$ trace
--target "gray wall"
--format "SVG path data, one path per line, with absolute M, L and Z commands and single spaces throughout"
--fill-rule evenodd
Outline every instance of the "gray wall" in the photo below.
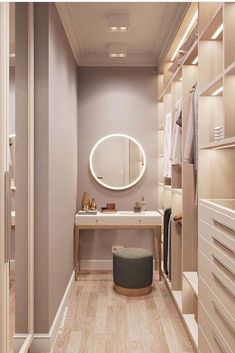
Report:
M 156 73 L 154 68 L 133 67 L 123 68 L 114 67 L 94 68 L 78 68 L 78 197 L 77 201 L 79 208 L 83 192 L 87 191 L 91 197 L 95 197 L 99 208 L 109 202 L 116 202 L 118 210 L 132 210 L 134 202 L 140 200 L 144 195 L 149 211 L 157 208 L 157 168 L 156 164 L 157 146 L 157 107 L 156 100 L 157 94 Z M 147 169 L 143 178 L 136 186 L 124 191 L 110 191 L 97 184 L 90 174 L 88 166 L 89 154 L 94 144 L 102 137 L 112 133 L 124 133 L 136 138 L 141 144 L 146 152 L 147 164 Z M 111 245 L 137 246 L 152 249 L 152 233 L 148 231 L 82 231 L 81 246 L 81 253 L 82 259 L 111 259 Z
M 56 9 L 54 4 L 36 3 L 35 8 L 35 333 L 48 333 L 73 270 L 73 249 L 74 215 L 76 211 L 77 178 L 77 67 Z

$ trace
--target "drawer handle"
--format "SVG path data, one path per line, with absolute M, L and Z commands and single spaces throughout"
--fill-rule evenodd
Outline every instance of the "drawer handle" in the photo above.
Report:
M 227 287 L 221 279 L 213 272 L 212 273 L 212 274 L 215 280 L 217 280 L 218 283 L 219 281 L 219 283 L 229 294 L 234 300 L 235 298 L 235 294 L 228 288 Z
M 235 329 L 231 323 L 230 323 L 228 319 L 222 311 L 213 300 L 212 303 L 212 304 L 214 308 L 217 312 L 222 318 L 223 320 L 226 324 L 230 330 L 233 334 L 235 333 Z M 233 319 L 232 319 L 233 321 L 235 320 Z
M 235 276 L 235 273 L 225 264 L 220 259 L 219 260 L 217 256 L 213 255 L 212 254 L 212 258 L 217 262 L 223 267 L 233 276 Z
M 234 232 L 235 230 L 232 226 L 229 226 L 227 225 L 223 222 L 216 220 L 218 219 L 212 218 L 213 222 L 214 222 L 220 225 L 221 226 L 225 227 L 225 228 L 229 229 L 229 230 Z
M 217 335 L 215 331 L 213 329 L 212 331 L 213 335 L 216 342 L 220 349 L 223 353 L 227 353 L 227 351 L 224 347 Z
M 212 236 L 212 238 L 213 240 L 221 245 L 229 251 L 233 253 L 234 253 L 234 250 L 233 249 L 229 247 L 220 240 L 214 236 Z

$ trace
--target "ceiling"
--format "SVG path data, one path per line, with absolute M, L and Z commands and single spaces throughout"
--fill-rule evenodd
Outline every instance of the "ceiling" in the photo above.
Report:
M 183 17 L 188 6 L 188 3 L 172 2 L 134 2 L 130 3 L 126 2 L 114 2 L 98 3 L 78 2 L 68 3 L 56 3 L 57 8 L 78 65 L 83 66 L 156 66 L 160 63 L 166 52 Z M 125 32 L 112 32 L 108 30 L 108 14 L 129 14 L 129 29 Z M 128 56 L 124 58 L 110 58 L 108 44 L 110 43 L 127 43 Z

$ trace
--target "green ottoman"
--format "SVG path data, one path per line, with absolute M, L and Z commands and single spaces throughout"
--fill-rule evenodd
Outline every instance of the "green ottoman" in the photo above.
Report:
M 128 296 L 142 296 L 147 294 L 151 292 L 152 287 L 153 271 L 153 254 L 149 251 L 144 249 L 138 248 L 123 248 L 113 254 L 113 270 L 114 286 L 114 290 L 120 294 Z

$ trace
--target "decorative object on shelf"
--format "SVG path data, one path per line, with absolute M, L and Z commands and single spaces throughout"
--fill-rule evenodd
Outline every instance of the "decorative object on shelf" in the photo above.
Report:
M 116 208 L 116 204 L 114 203 L 108 203 L 106 204 L 107 210 L 111 211 L 115 211 Z
M 213 141 L 218 141 L 224 139 L 224 127 L 225 126 L 222 125 L 214 127 L 213 132 Z
M 134 207 L 134 212 L 139 213 L 141 212 L 141 203 L 139 202 L 135 202 Z
M 113 213 L 117 212 L 116 208 L 116 204 L 114 203 L 107 203 L 106 206 L 101 208 L 101 212 L 108 213 Z
M 95 198 L 92 198 L 90 205 L 90 210 L 93 211 L 97 210 L 97 204 L 95 200 Z
M 84 192 L 83 195 L 81 203 L 81 209 L 84 211 L 89 211 L 90 205 L 90 201 L 88 192 Z
M 147 211 L 146 210 L 146 203 L 144 199 L 144 196 L 142 196 L 141 205 L 141 212 Z

